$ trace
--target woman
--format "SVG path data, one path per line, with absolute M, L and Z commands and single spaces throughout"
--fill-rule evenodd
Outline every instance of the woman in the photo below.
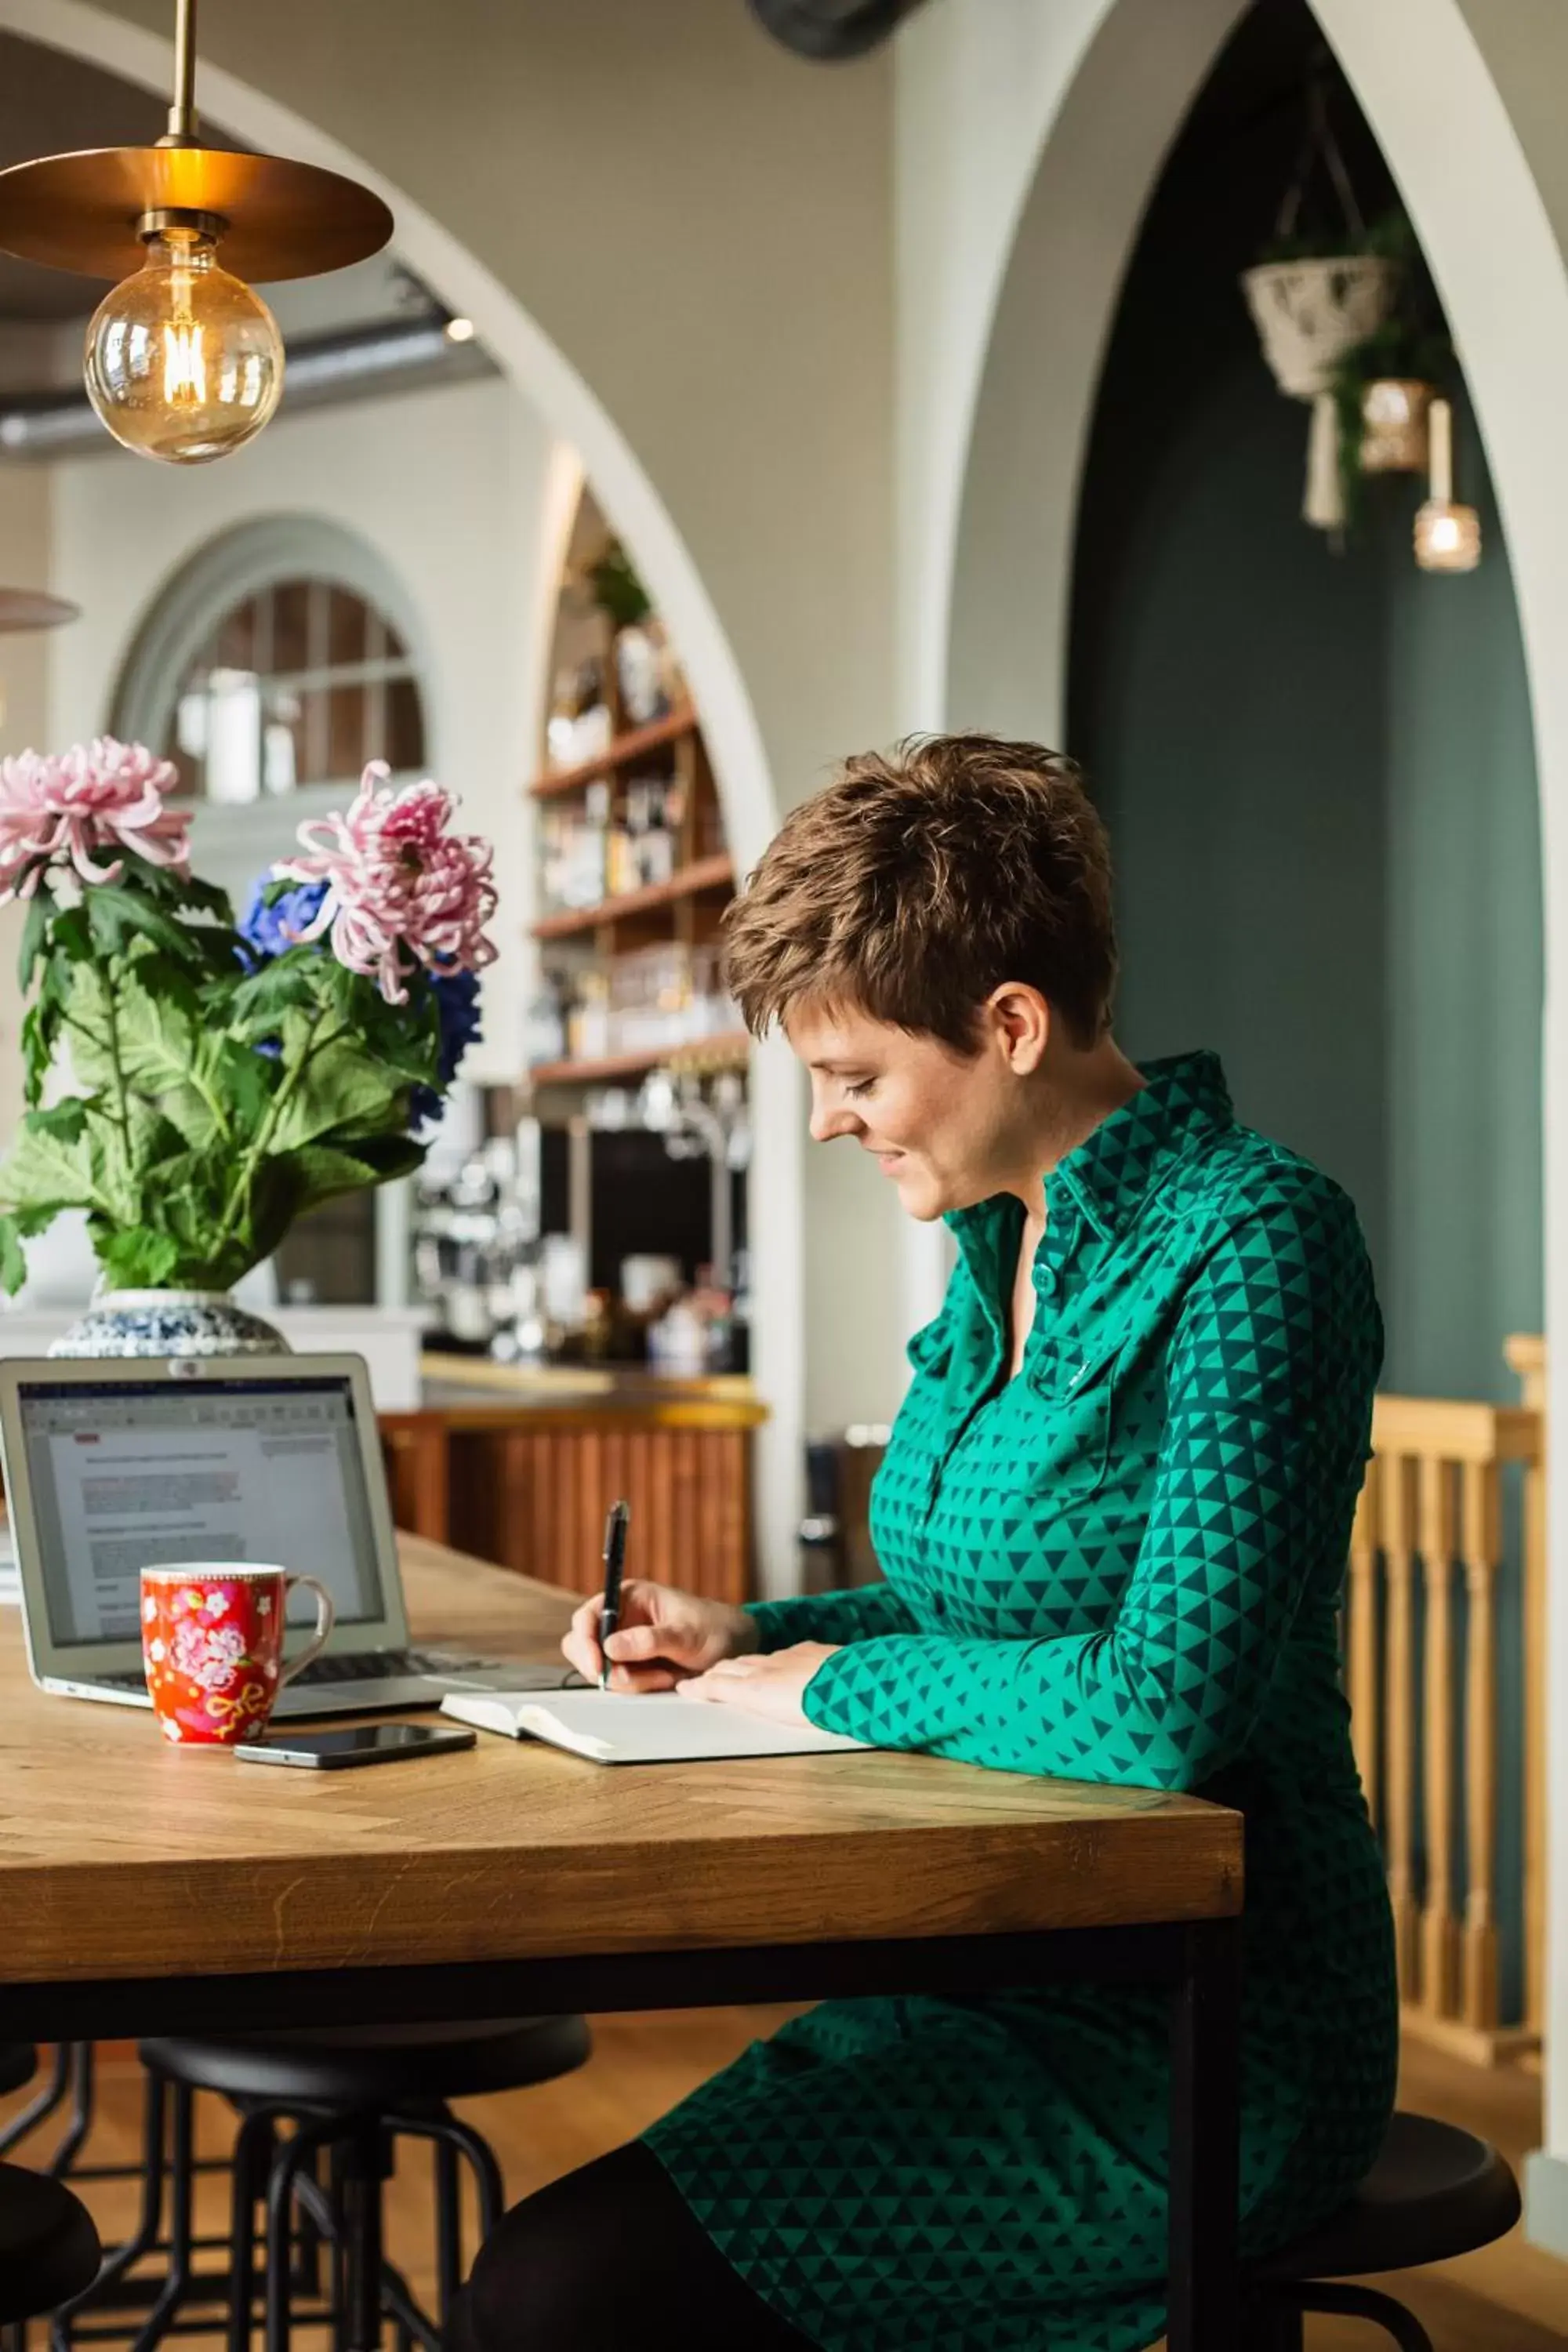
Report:
M 942 1315 L 912 1342 L 913 1378 L 875 1488 L 872 1525 L 884 1585 L 737 1609 L 636 1583 L 607 1645 L 615 1689 L 658 1689 L 995 1768 L 1210 1794 L 1245 1810 L 1248 1826 L 1243 2143 L 1244 2244 L 1254 2252 L 1284 2242 L 1340 2203 L 1373 2161 L 1393 2102 L 1397 2013 L 1384 1881 L 1352 1759 L 1338 1670 L 1337 1607 L 1382 1346 L 1379 1316 L 1353 1209 L 1333 1184 L 1294 1154 L 1235 1123 L 1217 1062 L 1202 1054 L 1136 1069 L 1109 1032 L 1115 956 L 1104 833 L 1070 766 L 1035 746 L 955 736 L 858 759 L 785 823 L 729 919 L 730 981 L 753 1031 L 777 1020 L 812 1076 L 812 1134 L 870 1151 L 913 1217 L 948 1220 L 960 1251 Z M 1161 2333 L 1166 2217 L 1166 2021 L 1163 1997 L 1138 1988 L 1054 1987 L 984 1999 L 831 2000 L 753 2048 L 644 2136 L 518 2207 L 479 2257 L 469 2316 L 483 2352 L 672 2345 L 864 2352 L 1132 2352 Z M 595 1601 L 574 1615 L 565 1654 L 589 1676 L 601 1668 Z

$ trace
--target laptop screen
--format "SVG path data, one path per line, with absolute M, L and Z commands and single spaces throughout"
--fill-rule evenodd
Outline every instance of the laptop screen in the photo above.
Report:
M 163 1366 L 148 1381 L 24 1381 L 17 1395 L 52 1637 L 59 1647 L 139 1638 L 139 1578 L 143 1565 L 196 1559 L 276 1562 L 317 1576 L 332 1594 L 340 1624 L 380 1620 L 385 1610 L 350 1381 L 346 1375 L 277 1380 L 205 1376 L 199 1383 L 174 1383 Z M 289 1622 L 311 1622 L 315 1605 L 308 1592 L 294 1596 Z

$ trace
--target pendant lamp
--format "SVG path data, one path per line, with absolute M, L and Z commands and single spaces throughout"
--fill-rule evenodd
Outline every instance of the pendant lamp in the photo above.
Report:
M 174 78 L 168 131 L 154 146 L 89 150 L 25 162 L 0 173 L 0 249 L 28 260 L 121 281 L 100 305 L 87 331 L 85 378 L 90 402 L 111 436 L 136 453 L 176 464 L 203 463 L 227 454 L 259 434 L 277 408 L 283 383 L 284 345 L 272 313 L 246 280 L 272 281 L 324 273 L 366 258 L 387 243 L 394 221 L 383 200 L 342 175 L 291 160 L 208 146 L 200 139 L 194 100 L 196 0 L 176 0 Z
M 0 634 L 19 634 L 55 627 L 79 618 L 80 606 L 46 593 L 26 589 L 0 587 Z
M 1428 414 L 1430 457 L 1429 497 L 1416 514 L 1414 529 L 1415 560 L 1418 567 L 1427 572 L 1459 572 L 1473 571 L 1481 560 L 1480 519 L 1476 509 L 1454 500 L 1451 404 L 1441 398 L 1432 401 Z

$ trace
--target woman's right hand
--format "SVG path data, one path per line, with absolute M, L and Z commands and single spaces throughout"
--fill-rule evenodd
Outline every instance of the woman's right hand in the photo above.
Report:
M 756 1622 L 745 1611 L 647 1580 L 627 1579 L 622 1588 L 619 1626 L 608 1638 L 609 1689 L 622 1694 L 664 1691 L 730 1657 L 753 1653 L 761 1646 Z M 600 1592 L 580 1604 L 561 1646 L 571 1665 L 596 1686 L 605 1663 L 597 1635 L 604 1598 Z

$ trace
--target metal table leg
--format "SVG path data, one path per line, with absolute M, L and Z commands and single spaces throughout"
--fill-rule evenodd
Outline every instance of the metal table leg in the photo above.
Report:
M 1241 1927 L 1240 1918 L 1191 1924 L 1184 1930 L 1184 1965 L 1173 1995 L 1171 2043 L 1172 2074 L 1167 2352 L 1234 2352 L 1240 2340 L 1240 2288 L 1238 2258 Z

